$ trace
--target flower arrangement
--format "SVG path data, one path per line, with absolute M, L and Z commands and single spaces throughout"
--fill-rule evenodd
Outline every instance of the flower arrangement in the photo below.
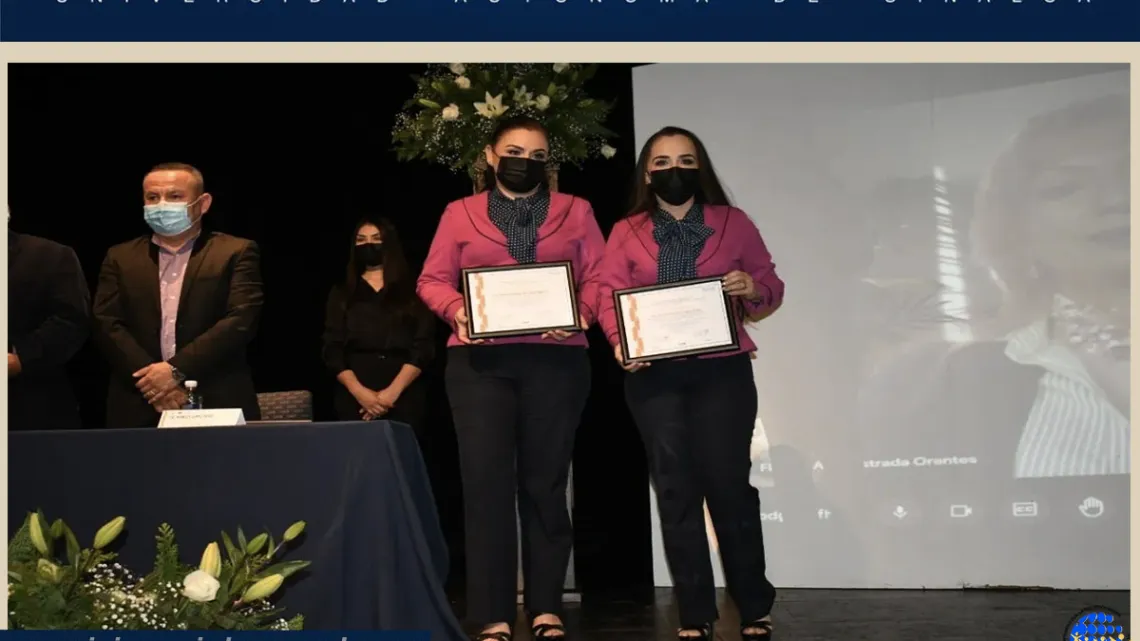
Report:
M 617 152 L 607 141 L 616 135 L 603 126 L 613 104 L 587 96 L 583 86 L 596 74 L 597 65 L 516 63 L 508 64 L 481 64 L 453 63 L 449 65 L 432 65 L 426 74 L 413 77 L 417 90 L 396 119 L 392 137 L 400 160 L 419 159 L 446 165 L 454 171 L 467 170 L 475 180 L 485 167 L 484 148 L 500 117 L 521 115 L 532 117 L 542 122 L 549 132 L 551 164 L 577 164 L 594 155 L 610 158 Z
M 306 561 L 291 561 L 269 565 L 285 545 L 296 540 L 306 528 L 302 520 L 287 528 L 279 545 L 267 532 L 248 540 L 239 527 L 235 542 L 224 532 L 225 561 L 216 541 L 207 546 L 196 569 L 181 564 L 173 530 L 167 523 L 158 527 L 155 564 L 151 573 L 141 578 L 114 561 L 116 555 L 106 550 L 125 528 L 125 517 L 115 518 L 96 531 L 91 548 L 81 548 L 73 531 L 60 519 L 49 525 L 42 511 L 31 513 L 10 541 L 8 551 L 9 630 L 301 630 L 304 617 L 281 618 L 282 611 L 269 601 L 288 578 L 310 564 Z M 55 551 L 62 546 L 66 560 L 56 558 Z

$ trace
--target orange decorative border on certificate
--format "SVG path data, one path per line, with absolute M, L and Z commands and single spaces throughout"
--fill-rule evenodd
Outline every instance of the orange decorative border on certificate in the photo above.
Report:
M 474 314 L 479 319 L 481 327 L 485 328 L 490 324 L 486 313 L 486 299 L 483 292 L 484 282 L 482 274 L 473 274 L 472 279 L 473 308 Z
M 630 337 L 633 343 L 631 353 L 631 358 L 637 358 L 643 355 L 645 351 L 644 341 L 640 332 L 640 325 L 637 310 L 637 303 L 636 296 L 630 295 L 628 298 L 629 303 L 628 308 L 628 315 L 630 323 Z

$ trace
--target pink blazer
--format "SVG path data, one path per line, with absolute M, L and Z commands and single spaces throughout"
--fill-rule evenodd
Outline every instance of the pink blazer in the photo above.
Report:
M 490 219 L 488 213 L 488 191 L 449 203 L 444 211 L 417 284 L 417 292 L 426 305 L 454 329 L 454 314 L 464 305 L 459 283 L 463 268 L 499 266 L 518 264 L 508 252 L 506 237 Z M 588 201 L 567 194 L 551 192 L 549 214 L 538 230 L 537 262 L 571 261 L 577 281 L 580 313 L 589 325 L 597 319 L 598 273 L 606 243 Z M 586 347 L 588 343 L 584 332 L 560 342 L 535 336 L 493 339 L 489 344 L 542 343 Z M 452 330 L 447 346 L 462 345 Z
M 740 299 L 744 310 L 750 316 L 769 314 L 779 307 L 784 297 L 785 284 L 777 274 L 770 254 L 757 228 L 744 212 L 733 207 L 721 206 L 706 206 L 704 210 L 705 224 L 713 228 L 714 233 L 707 241 L 697 261 L 697 277 L 721 276 L 738 269 L 752 275 L 760 298 L 754 302 Z M 653 237 L 653 226 L 647 214 L 641 213 L 620 221 L 614 227 L 609 237 L 601 270 L 598 307 L 600 324 L 611 344 L 615 346 L 620 344 L 618 324 L 612 295 L 615 290 L 652 285 L 657 281 L 659 247 Z M 740 347 L 738 351 L 707 355 L 702 357 L 724 356 L 757 350 L 755 344 L 743 328 L 744 314 L 737 314 L 737 325 Z

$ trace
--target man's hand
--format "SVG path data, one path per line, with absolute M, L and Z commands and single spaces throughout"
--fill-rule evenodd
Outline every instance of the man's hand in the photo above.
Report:
M 8 374 L 10 379 L 20 374 L 22 370 L 22 365 L 18 356 L 14 354 L 8 353 Z
M 187 393 L 181 387 L 177 387 L 156 398 L 151 404 L 154 409 L 160 413 L 167 410 L 177 410 L 182 408 L 186 403 L 188 399 Z
M 165 362 L 154 363 L 137 371 L 132 375 L 137 379 L 136 386 L 149 403 L 160 398 L 163 394 L 172 390 L 178 385 L 173 376 L 173 369 L 171 365 Z

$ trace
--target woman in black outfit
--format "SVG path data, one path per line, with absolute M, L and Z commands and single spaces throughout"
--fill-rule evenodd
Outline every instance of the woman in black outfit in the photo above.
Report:
M 325 363 L 339 383 L 334 395 L 334 409 L 339 421 L 383 419 L 410 424 L 420 441 L 425 409 L 425 388 L 419 377 L 424 367 L 433 357 L 435 320 L 415 293 L 415 282 L 410 273 L 394 225 L 384 218 L 365 218 L 355 226 L 345 282 L 334 287 L 328 298 L 322 355 Z

